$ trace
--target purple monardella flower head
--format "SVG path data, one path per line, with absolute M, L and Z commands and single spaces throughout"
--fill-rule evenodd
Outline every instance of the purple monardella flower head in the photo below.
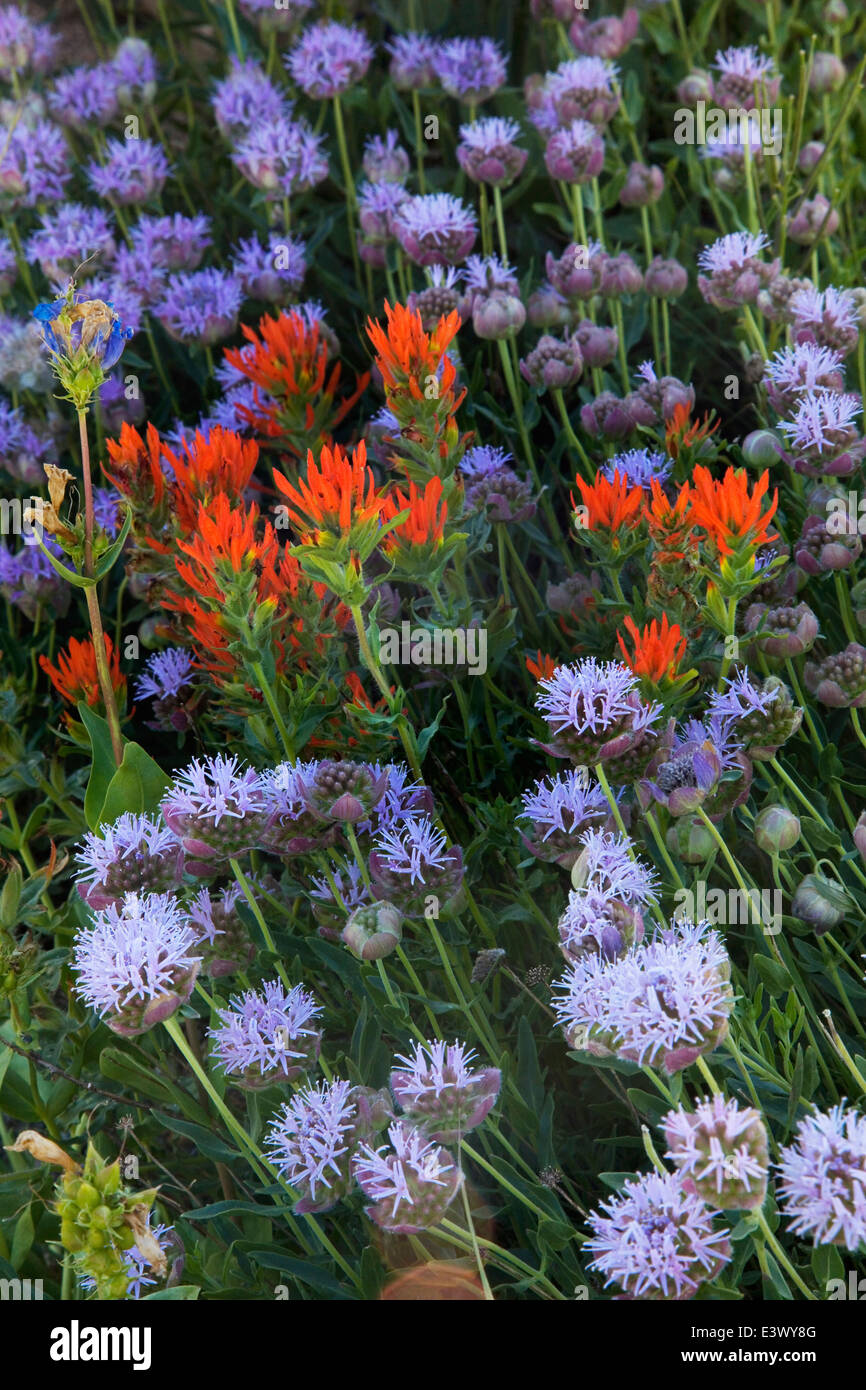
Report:
M 566 125 L 551 132 L 545 148 L 545 163 L 551 178 L 571 184 L 583 184 L 599 174 L 604 164 L 605 147 L 603 139 L 595 125 L 582 118 L 575 118 Z
M 461 167 L 474 181 L 505 188 L 521 175 L 529 154 L 515 143 L 522 132 L 518 122 L 507 118 L 491 117 L 460 126 L 460 140 L 456 153 Z
M 233 272 L 247 296 L 271 302 L 285 302 L 300 289 L 306 271 L 305 242 L 276 233 L 272 233 L 269 246 L 265 246 L 254 236 L 240 241 L 234 255 Z
M 77 933 L 73 950 L 72 967 L 78 978 L 74 991 L 99 1014 L 113 1031 L 124 1037 L 137 1036 L 172 1015 L 190 996 L 201 963 L 194 933 L 175 898 L 169 894 L 128 894 L 120 907 L 112 905 L 95 914 L 92 928 Z
M 91 909 L 100 910 L 112 904 L 119 904 L 127 893 L 165 893 L 179 886 L 183 875 L 183 851 L 174 833 L 159 821 L 143 815 L 124 813 L 117 821 L 100 827 L 100 833 L 88 833 L 76 857 L 80 870 L 77 883 L 79 895 Z
M 9 238 L 4 235 L 0 235 L 0 294 L 5 294 L 14 284 L 17 278 L 18 270 L 16 253 Z
M 570 892 L 567 906 L 557 925 L 563 954 L 571 963 L 592 952 L 613 959 L 644 937 L 642 907 L 657 900 L 658 880 L 654 870 L 635 857 L 630 843 L 626 838 L 592 827 L 582 835 L 582 847 L 573 864 L 571 875 L 575 890 Z
M 669 1147 L 666 1157 L 675 1163 L 685 1191 L 699 1196 L 709 1204 L 727 1210 L 746 1210 L 761 1207 L 766 1196 L 768 1169 L 768 1138 L 762 1116 L 758 1110 L 741 1106 L 736 1100 L 717 1095 L 697 1102 L 694 1111 L 688 1112 L 681 1107 L 664 1116 L 664 1132 Z
M 642 1065 L 662 1065 L 670 1075 L 694 1063 L 698 1057 L 715 1049 L 726 1037 L 734 1000 L 730 982 L 730 962 L 720 935 L 705 922 L 695 924 L 680 918 L 671 928 L 656 932 L 651 940 L 633 946 L 625 955 L 611 960 L 595 954 L 582 957 L 556 986 L 564 993 L 555 1006 L 570 1045 L 600 1056 L 615 1055 Z
M 114 537 L 119 529 L 121 521 L 121 499 L 114 490 L 103 488 L 93 488 L 94 517 L 96 526 L 104 531 L 109 537 Z
M 401 182 L 377 182 L 371 183 L 364 181 L 358 186 L 357 193 L 360 233 L 359 246 L 362 259 L 381 268 L 385 263 L 385 247 L 394 234 L 394 217 L 409 195 Z
M 717 51 L 714 66 L 719 75 L 712 80 L 714 101 L 726 109 L 737 108 L 749 109 L 771 103 L 778 95 L 781 80 L 775 73 L 774 58 L 761 56 L 753 45 L 742 47 L 731 47 L 724 51 Z
M 500 291 L 519 297 L 520 289 L 514 269 L 506 264 L 496 255 L 483 256 L 475 254 L 468 257 L 462 273 L 464 283 L 466 312 L 471 313 L 478 298 Z
M 91 67 L 82 66 L 55 77 L 53 88 L 47 94 L 48 106 L 52 115 L 61 123 L 81 132 L 93 127 L 104 127 L 112 121 L 118 112 L 117 90 L 113 72 L 109 65 L 99 64 Z
M 843 1101 L 825 1113 L 819 1111 L 799 1121 L 793 1144 L 781 1149 L 779 1166 L 780 1180 L 778 1187 L 781 1205 L 789 1221 L 789 1229 L 796 1235 L 812 1237 L 814 1245 L 836 1245 L 856 1252 L 866 1238 L 866 1119 Z
M 439 1040 L 417 1044 L 411 1057 L 397 1056 L 390 1078 L 391 1089 L 407 1120 L 421 1128 L 425 1136 L 440 1143 L 453 1143 L 481 1124 L 495 1103 L 501 1086 L 501 1072 L 493 1067 L 480 1072 L 472 1067 L 477 1055 L 460 1042 L 451 1044 Z
M 350 1164 L 361 1133 L 369 1133 L 359 1103 L 361 1092 L 345 1079 L 304 1087 L 273 1116 L 265 1136 L 264 1144 L 265 1152 L 282 1176 L 300 1195 L 295 1210 L 301 1214 L 327 1211 L 350 1192 L 353 1182 Z
M 5 471 L 20 481 L 30 483 L 44 483 L 44 463 L 56 462 L 57 452 L 55 441 L 41 424 L 36 429 L 19 408 L 13 407 L 10 403 L 0 400 L 0 460 Z M 36 546 L 30 545 L 24 548 L 39 550 Z
M 223 977 L 247 968 L 255 958 L 256 946 L 250 939 L 247 926 L 237 911 L 238 903 L 244 899 L 244 892 L 238 883 L 232 882 L 217 893 L 204 887 L 187 904 L 189 919 L 197 934 L 197 948 L 203 959 L 203 973 L 214 979 Z
M 368 817 L 383 796 L 388 776 L 377 764 L 375 772 L 372 765 L 348 760 L 321 760 L 308 763 L 298 778 L 300 794 L 306 808 L 321 821 L 355 822 Z
M 731 722 L 731 728 L 742 719 L 756 715 L 764 715 L 777 698 L 779 693 L 777 688 L 764 688 L 755 686 L 747 672 L 743 671 L 728 678 L 724 692 L 711 692 L 708 703 L 711 713 Z
M 591 823 L 605 820 L 611 812 L 606 797 L 599 784 L 592 782 L 584 769 L 575 768 L 561 774 L 538 780 L 533 788 L 523 793 L 520 817 L 530 823 L 529 835 L 522 835 L 524 843 L 537 858 L 571 868 L 581 852 L 580 835 Z
M 205 250 L 211 243 L 210 218 L 204 215 L 187 216 L 177 213 L 169 216 L 141 216 L 130 230 L 133 249 L 137 255 L 144 255 L 155 266 L 169 271 L 194 270 L 199 265 Z
M 369 904 L 371 897 L 358 864 L 351 862 L 344 868 L 331 864 L 330 875 L 333 885 L 327 876 L 310 875 L 310 896 L 313 900 L 313 913 L 322 925 L 332 926 L 335 921 L 342 927 L 346 918 L 355 908 Z M 339 896 L 339 902 L 334 897 L 333 886 Z
M 843 355 L 837 351 L 811 341 L 805 341 L 780 349 L 764 366 L 763 378 L 767 384 L 768 396 L 771 405 L 778 414 L 785 414 L 796 407 L 799 397 L 805 393 L 823 389 L 841 392 L 844 380 Z
M 399 132 L 389 128 L 384 138 L 378 134 L 370 136 L 365 142 L 362 163 L 363 172 L 372 183 L 391 182 L 403 182 L 408 175 L 410 167 L 409 157 L 405 149 L 399 144 Z
M 37 261 L 45 276 L 54 284 L 59 284 L 75 273 L 81 264 L 88 261 L 88 269 L 94 268 L 94 259 L 103 266 L 112 260 L 116 249 L 113 225 L 107 214 L 100 209 L 73 202 L 62 204 L 41 217 L 41 228 L 32 233 L 25 244 L 25 254 L 28 262 Z
M 157 92 L 158 68 L 153 52 L 146 40 L 130 35 L 121 41 L 113 57 L 106 66 L 111 70 L 116 86 L 117 98 L 122 108 L 127 108 L 134 102 L 152 103 Z
M 551 677 L 540 680 L 536 706 L 552 731 L 553 743 L 548 747 L 554 756 L 569 756 L 577 765 L 593 765 L 601 761 L 616 782 L 632 780 L 642 772 L 654 749 L 656 735 L 652 728 L 662 710 L 658 702 L 646 703 L 640 697 L 638 679 L 629 668 L 618 662 L 599 662 L 590 656 L 570 666 L 559 666 Z
M 421 266 L 457 264 L 465 259 L 475 242 L 478 226 L 474 211 L 450 194 L 438 193 L 408 197 L 394 216 L 394 231 L 401 246 L 412 261 Z
M 59 616 L 64 616 L 68 608 L 68 589 L 39 545 L 25 543 L 21 549 L 14 553 L 9 550 L 5 542 L 0 542 L 0 593 L 4 599 L 18 608 L 32 623 L 43 606 L 49 605 Z M 43 544 L 58 560 L 62 560 L 63 552 L 51 536 L 43 535 Z M 0 418 L 0 457 L 2 453 L 3 427 Z
M 727 1229 L 714 1229 L 713 1220 L 717 1213 L 700 1198 L 687 1192 L 678 1176 L 653 1172 L 624 1183 L 621 1193 L 601 1204 L 600 1211 L 591 1213 L 589 1219 L 594 1234 L 584 1247 L 595 1255 L 590 1267 L 606 1275 L 606 1287 L 616 1283 L 629 1298 L 656 1301 L 678 1301 L 692 1298 L 703 1284 L 711 1282 L 730 1260 L 731 1250 Z
M 457 37 L 441 43 L 433 54 L 433 68 L 444 90 L 466 104 L 475 105 L 487 100 L 506 82 L 506 59 L 498 43 L 489 37 Z
M 306 30 L 285 60 L 285 65 L 295 83 L 310 97 L 321 99 L 337 97 L 363 78 L 373 57 L 373 46 L 360 28 L 341 24 L 334 21 L 323 21 Z
M 425 33 L 410 32 L 402 35 L 397 35 L 385 45 L 391 56 L 390 75 L 397 90 L 415 90 L 432 85 L 435 77 L 434 60 L 437 50 L 437 41 Z
M 96 193 L 122 205 L 142 203 L 160 192 L 170 172 L 170 167 L 162 145 L 147 139 L 107 140 L 101 164 L 93 160 L 86 168 L 90 184 Z
M 327 177 L 329 160 L 323 150 L 323 137 L 314 133 L 308 123 L 302 120 L 291 120 L 285 115 L 279 115 L 267 121 L 258 122 L 241 138 L 232 154 L 232 160 L 253 185 L 272 197 L 288 197 L 310 189 Z
M 712 276 L 736 274 L 740 275 L 751 267 L 757 256 L 769 246 L 770 242 L 766 232 L 729 232 L 727 236 L 722 236 L 698 253 L 698 265 Z
M 596 125 L 606 125 L 618 108 L 620 99 L 616 87 L 617 69 L 615 64 L 596 56 L 581 56 L 562 63 L 555 71 L 547 74 L 540 88 L 530 96 L 529 117 L 542 131 L 550 132 L 577 119 L 585 119 Z
M 779 421 L 779 429 L 786 435 L 789 450 L 796 455 L 795 464 L 797 471 L 815 475 L 825 473 L 843 476 L 853 472 L 863 452 L 855 421 L 864 409 L 859 396 L 820 389 L 807 392 L 798 399 L 793 419 Z
M 264 982 L 259 991 L 251 990 L 230 999 L 228 1008 L 217 1010 L 219 1025 L 210 1029 L 209 1035 L 218 1064 L 234 1083 L 249 1089 L 257 1089 L 282 1080 L 295 1081 L 313 1066 L 320 1050 L 321 1031 L 311 1025 L 322 1011 L 312 995 L 299 984 L 287 992 L 279 980 Z
M 217 756 L 193 761 L 177 778 L 163 799 L 160 808 L 167 823 L 182 841 L 187 852 L 199 859 L 207 860 L 232 858 L 257 846 L 275 813 L 268 803 L 262 778 L 252 767 L 241 768 L 236 757 Z
M 645 777 L 638 786 L 641 805 L 648 806 L 653 799 L 665 806 L 672 817 L 693 814 L 716 791 L 724 768 L 723 758 L 715 734 L 727 738 L 728 726 L 717 716 L 714 728 L 709 728 L 698 720 L 690 720 L 677 732 L 672 720 L 661 741 L 660 747 L 648 764 Z
M 416 1233 L 438 1223 L 462 1185 L 463 1174 L 454 1164 L 445 1149 L 426 1139 L 419 1129 L 398 1121 L 387 1129 L 392 1149 L 383 1146 L 374 1150 L 369 1144 L 361 1143 L 352 1161 L 352 1169 L 359 1186 L 374 1204 L 366 1213 L 381 1229 L 398 1234 Z
M 36 48 L 36 32 L 35 27 L 27 15 L 16 5 L 0 6 L 0 74 L 24 74 L 30 65 Z
M 819 292 L 814 286 L 798 288 L 790 297 L 787 311 L 796 341 L 811 341 L 835 349 L 846 356 L 856 348 L 859 338 L 859 305 L 853 290 L 831 287 Z
M 616 454 L 605 466 L 602 472 L 609 481 L 613 481 L 614 473 L 618 471 L 621 477 L 625 477 L 630 486 L 639 486 L 649 491 L 653 480 L 663 485 L 668 479 L 673 466 L 672 460 L 664 453 L 643 448 L 630 450 Z
M 419 815 L 433 815 L 434 803 L 432 793 L 425 785 L 412 779 L 409 768 L 405 763 L 387 764 L 369 763 L 368 767 L 373 777 L 377 779 L 381 776 L 385 777 L 384 789 L 381 798 L 373 809 L 369 818 L 358 822 L 355 828 L 358 835 L 372 835 Z
M 456 896 L 463 880 L 463 865 L 462 852 L 459 847 L 448 847 L 446 838 L 427 815 L 413 815 L 398 823 L 380 830 L 369 857 L 369 864 L 374 896 L 378 899 L 391 902 L 408 917 L 423 915 L 431 897 L 437 899 L 440 909 Z
M 250 58 L 244 61 L 232 56 L 230 75 L 216 85 L 212 99 L 212 106 L 218 127 L 223 136 L 234 139 L 247 135 L 258 123 L 267 126 L 291 114 L 292 104 L 267 76 L 262 67 Z
M 162 298 L 155 307 L 154 312 L 168 333 L 180 342 L 202 346 L 211 346 L 228 336 L 236 328 L 243 296 L 239 280 L 231 273 L 212 267 L 197 271 L 176 273 L 169 278 Z
M 186 648 L 174 647 L 152 654 L 145 664 L 144 672 L 138 679 L 135 690 L 135 698 L 141 700 L 145 699 L 162 700 L 177 696 L 191 687 L 194 677 L 191 653 Z
M 468 449 L 461 459 L 460 470 L 468 478 L 479 478 L 499 471 L 509 465 L 512 459 L 512 454 L 497 446 L 477 445 Z
M 4 134 L 0 147 L 0 206 L 6 209 L 30 208 L 62 198 L 65 186 L 72 175 L 72 154 L 62 129 L 50 121 L 37 119 L 32 128 L 20 123 Z

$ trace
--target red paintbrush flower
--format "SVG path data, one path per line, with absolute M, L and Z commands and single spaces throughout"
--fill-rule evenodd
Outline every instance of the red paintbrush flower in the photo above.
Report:
M 230 430 L 214 426 L 207 437 L 197 430 L 192 445 L 184 442 L 180 453 L 166 455 L 174 473 L 175 481 L 172 488 L 178 522 L 183 533 L 188 535 L 196 524 L 200 505 L 209 506 L 217 496 L 224 495 L 239 505 L 252 478 L 259 452 L 257 443 Z
M 75 705 L 83 700 L 88 706 L 101 709 L 102 703 L 96 660 L 96 653 L 92 637 L 79 641 L 73 637 L 69 641 L 67 649 L 59 652 L 56 666 L 44 655 L 39 656 L 39 663 L 62 698 Z M 126 677 L 120 672 L 119 657 L 109 636 L 104 634 L 105 646 L 112 686 L 120 704 L 126 690 Z
M 255 410 L 240 407 L 240 412 L 263 436 L 281 439 L 282 445 L 300 458 L 311 445 L 316 448 L 331 442 L 333 431 L 363 392 L 369 381 L 369 372 L 357 378 L 355 391 L 336 405 L 334 401 L 340 380 L 341 366 L 339 361 L 329 368 L 329 346 L 318 322 L 310 324 L 298 311 L 289 311 L 275 318 L 266 316 L 260 320 L 257 333 L 246 325 L 242 329 L 252 348 L 224 350 L 227 362 L 255 384 Z M 261 392 L 271 399 L 262 399 Z
M 391 531 L 382 543 L 382 549 L 389 554 L 404 547 L 429 547 L 434 549 L 442 542 L 448 511 L 447 504 L 442 498 L 442 481 L 434 475 L 421 492 L 414 482 L 410 483 L 408 498 L 397 486 L 388 497 L 381 515 L 384 521 L 391 520 L 408 508 L 409 516 Z
M 354 450 L 350 460 L 340 445 L 323 448 L 317 465 L 311 450 L 307 455 L 307 477 L 300 477 L 296 487 L 279 471 L 274 471 L 274 480 L 278 489 L 289 501 L 288 515 L 300 532 L 302 540 L 315 544 L 321 534 L 351 538 L 353 531 L 378 518 L 387 504 L 387 498 L 377 491 L 374 476 L 366 461 L 366 444 L 362 440 Z
M 630 654 L 621 634 L 617 632 L 617 638 L 624 662 L 634 673 L 657 685 L 664 680 L 674 680 L 686 649 L 686 641 L 678 624 L 669 625 L 666 613 L 659 624 L 655 619 L 640 632 L 630 615 L 625 617 L 624 625 L 634 644 L 634 650 Z
M 387 405 L 398 421 L 402 438 L 428 456 L 429 463 L 447 459 L 452 452 L 462 447 L 455 414 L 466 394 L 465 389 L 455 394 L 456 368 L 446 352 L 460 326 L 461 320 L 456 310 L 440 318 L 432 332 L 425 331 L 419 311 L 397 304 L 393 307 L 386 301 L 384 306 L 387 323 L 384 328 L 377 320 L 368 319 L 367 333 L 376 352 L 376 363 L 384 381 Z
M 582 496 L 582 508 L 578 506 L 572 492 L 571 499 L 576 515 L 576 529 L 583 531 L 594 531 L 609 532 L 613 543 L 617 543 L 617 533 L 623 530 L 631 531 L 639 524 L 643 516 L 644 489 L 638 485 L 630 485 L 626 476 L 615 470 L 612 482 L 600 473 L 591 485 L 579 476 L 575 480 Z
M 723 480 L 714 479 L 705 467 L 697 466 L 693 471 L 692 483 L 689 487 L 690 519 L 705 531 L 723 557 L 729 557 L 738 550 L 755 549 L 775 539 L 778 534 L 767 529 L 778 506 L 778 489 L 766 511 L 762 510 L 769 483 L 769 473 L 766 469 L 752 489 L 746 470 L 728 467 Z
M 124 421 L 121 427 L 119 440 L 107 439 L 106 446 L 112 467 L 104 469 L 106 477 L 120 492 L 134 504 L 147 504 L 159 508 L 166 492 L 166 479 L 161 463 L 163 446 L 158 432 L 152 424 L 148 424 L 145 441 L 134 427 Z
M 666 424 L 665 437 L 666 452 L 675 460 L 681 452 L 704 441 L 718 429 L 721 422 L 717 421 L 711 428 L 710 423 L 711 414 L 705 414 L 701 421 L 691 422 L 690 407 L 682 401 L 675 406 L 671 417 Z
M 557 663 L 553 657 L 538 650 L 535 658 L 526 658 L 526 667 L 529 672 L 536 680 L 549 679 L 554 673 L 557 668 Z
M 664 563 L 683 560 L 688 550 L 696 548 L 690 512 L 690 495 L 688 485 L 684 484 L 672 504 L 657 480 L 653 478 L 651 482 L 651 498 L 644 508 L 644 516 L 648 524 L 650 535 L 656 547 L 655 561 Z

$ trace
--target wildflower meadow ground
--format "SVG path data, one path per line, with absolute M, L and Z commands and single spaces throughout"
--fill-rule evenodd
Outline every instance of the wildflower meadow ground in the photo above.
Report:
M 57 6 L 0 4 L 0 1292 L 3 1298 L 73 1304 L 78 1336 L 90 1303 L 331 1301 L 689 1302 L 685 1324 L 748 1326 L 766 1304 L 795 1331 L 821 1302 L 866 1298 L 866 705 L 864 156 L 866 15 L 843 0 L 645 0 L 623 10 L 619 0 L 85 0 Z

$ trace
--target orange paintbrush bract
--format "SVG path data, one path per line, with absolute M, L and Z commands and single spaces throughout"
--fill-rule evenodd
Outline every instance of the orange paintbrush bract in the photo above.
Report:
M 644 490 L 638 485 L 630 485 L 626 476 L 615 470 L 612 482 L 600 473 L 591 485 L 579 476 L 575 479 L 588 515 L 579 529 L 616 531 L 622 528 L 632 529 L 639 524 L 643 512 Z M 572 493 L 572 504 L 578 508 Z
M 377 320 L 367 319 L 367 333 L 377 354 L 377 364 L 387 390 L 392 390 L 405 385 L 418 400 L 424 399 L 424 387 L 428 377 L 435 376 L 443 357 L 461 325 L 461 318 L 456 310 L 441 318 L 430 334 L 424 330 L 420 313 L 398 303 L 392 307 L 386 300 L 384 306 L 387 323 L 386 329 Z M 447 359 L 440 383 L 440 395 L 451 389 L 457 375 L 452 362 Z
M 377 491 L 374 476 L 366 461 L 366 444 L 362 440 L 354 449 L 350 460 L 340 445 L 322 447 L 319 464 L 315 462 L 312 451 L 308 452 L 306 477 L 300 477 L 296 487 L 279 470 L 274 472 L 275 485 L 291 504 L 288 510 L 289 516 L 306 540 L 323 531 L 348 535 L 354 525 L 368 521 L 380 515 L 386 505 L 387 498 Z
M 174 473 L 175 482 L 172 488 L 178 520 L 183 533 L 187 534 L 195 527 L 199 504 L 207 506 L 216 498 L 225 495 L 239 504 L 253 476 L 259 452 L 257 442 L 215 425 L 206 436 L 198 430 L 191 445 L 184 442 L 180 453 L 165 453 Z
M 70 637 L 67 649 L 58 653 L 56 666 L 44 655 L 39 656 L 39 663 L 42 669 L 49 677 L 58 693 L 72 705 L 83 701 L 94 708 L 101 704 L 101 697 L 94 644 L 91 636 L 80 642 L 74 637 Z M 105 647 L 112 687 L 119 697 L 126 691 L 126 678 L 120 671 L 119 656 L 109 636 L 104 634 Z
M 432 477 L 422 491 L 414 483 L 410 483 L 408 498 L 399 488 L 395 488 L 388 498 L 382 513 L 383 520 L 388 521 L 408 509 L 409 516 L 391 531 L 382 543 L 382 549 L 388 552 L 396 548 L 403 542 L 409 546 L 434 545 L 442 541 L 448 512 L 447 504 L 442 498 L 442 483 L 438 477 Z
M 675 677 L 686 649 L 686 641 L 678 624 L 669 625 L 666 613 L 659 624 L 655 618 L 640 631 L 631 616 L 625 616 L 624 625 L 634 645 L 634 650 L 630 654 L 621 633 L 617 633 L 617 638 L 624 662 L 635 674 L 657 684 L 666 678 L 671 679 Z
M 680 452 L 704 441 L 719 428 L 720 420 L 710 427 L 710 415 L 705 414 L 701 421 L 691 422 L 690 407 L 681 401 L 675 406 L 671 417 L 666 424 L 665 433 L 665 445 L 667 453 L 676 460 Z
M 722 557 L 730 557 L 740 546 L 759 547 L 776 538 L 777 533 L 767 530 L 778 505 L 778 490 L 775 491 L 766 511 L 762 511 L 769 484 L 769 471 L 765 470 L 752 489 L 746 470 L 728 467 L 723 480 L 714 479 L 705 467 L 698 466 L 694 468 L 691 486 L 687 484 L 690 507 L 690 519 L 714 540 Z
M 557 662 L 549 655 L 538 650 L 535 657 L 528 657 L 525 662 L 528 672 L 537 680 L 548 679 L 552 677 L 557 668 Z

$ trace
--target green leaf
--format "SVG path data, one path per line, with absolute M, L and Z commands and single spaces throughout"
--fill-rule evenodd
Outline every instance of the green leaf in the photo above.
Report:
M 106 791 L 99 817 L 99 823 L 111 823 L 126 811 L 139 814 L 149 814 L 155 811 L 167 788 L 170 784 L 170 780 L 155 761 L 137 743 L 131 742 L 125 745 L 121 766 L 115 771 Z
M 119 556 L 130 530 L 132 522 L 132 508 L 127 508 L 126 515 L 119 534 L 110 547 L 99 560 L 93 576 L 98 583 L 108 574 Z
M 10 1260 L 16 1271 L 20 1269 L 29 1252 L 34 1240 L 34 1226 L 31 1205 L 28 1205 L 19 1217 L 16 1223 L 11 1247 Z
M 754 955 L 753 960 L 755 970 L 771 995 L 775 996 L 792 987 L 792 979 L 787 969 L 783 964 L 763 955 Z
M 39 547 L 43 554 L 48 560 L 55 571 L 67 582 L 78 588 L 85 589 L 95 586 L 96 580 L 83 575 L 65 565 L 39 541 Z
M 85 702 L 79 702 L 77 707 L 80 720 L 84 724 L 90 739 L 92 754 L 92 767 L 84 802 L 85 819 L 91 831 L 95 831 L 100 823 L 100 815 L 108 788 L 117 770 L 113 753 L 108 722 L 96 713 Z
M 598 1174 L 598 1178 L 607 1186 L 611 1188 L 615 1191 L 621 1191 L 627 1181 L 633 1180 L 635 1176 L 634 1172 L 612 1172 L 602 1172 Z
M 143 1296 L 141 1301 L 190 1301 L 197 1300 L 201 1291 L 199 1285 L 184 1284 L 170 1287 Z
M 251 1250 L 248 1255 L 264 1268 L 277 1270 L 288 1275 L 302 1283 L 327 1294 L 329 1298 L 344 1300 L 351 1297 L 330 1273 L 319 1268 L 309 1260 L 302 1261 L 293 1259 L 270 1250 Z
M 189 1214 L 196 1222 L 209 1220 L 232 1214 L 239 1214 L 261 1216 L 272 1219 L 277 1219 L 285 1214 L 285 1209 L 277 1207 L 265 1207 L 253 1202 L 249 1202 L 234 1200 L 225 1200 L 216 1203 L 192 1210 Z
M 769 1281 L 778 1298 L 790 1301 L 794 1296 L 774 1256 L 769 1250 L 765 1250 L 764 1255 Z
M 837 1247 L 829 1245 L 815 1247 L 811 1259 L 811 1268 L 819 1289 L 826 1296 L 827 1288 L 832 1278 L 846 1280 L 846 1272 L 845 1267 Z
M 207 1157 L 219 1162 L 232 1163 L 239 1157 L 238 1151 L 229 1147 L 222 1139 L 216 1137 L 213 1132 L 200 1125 L 178 1119 L 160 1112 L 157 1116 L 158 1120 L 169 1129 L 192 1140 L 198 1150 Z

